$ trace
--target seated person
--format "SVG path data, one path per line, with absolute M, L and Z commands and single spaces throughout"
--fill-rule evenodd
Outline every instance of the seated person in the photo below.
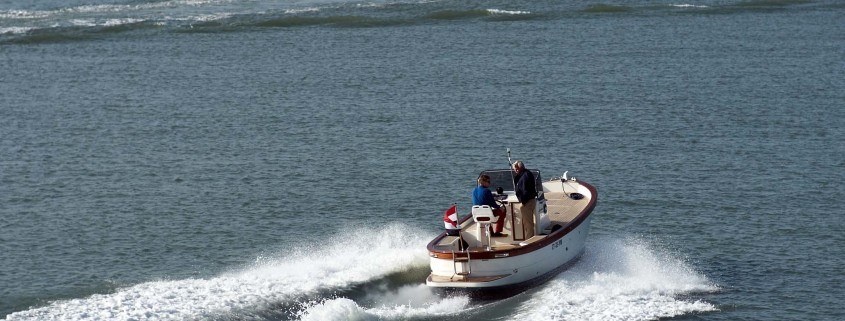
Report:
M 473 205 L 489 205 L 493 210 L 493 214 L 498 218 L 495 225 L 495 230 L 491 230 L 493 238 L 494 237 L 508 236 L 502 233 L 505 223 L 506 212 L 494 199 L 492 193 L 488 188 L 490 185 L 490 176 L 482 174 L 477 180 L 478 185 L 472 192 Z

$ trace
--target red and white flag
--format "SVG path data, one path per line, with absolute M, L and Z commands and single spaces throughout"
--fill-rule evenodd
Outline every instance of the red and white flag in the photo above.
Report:
M 448 209 L 444 214 L 444 218 L 443 218 L 446 230 L 447 229 L 457 229 L 458 220 L 457 207 L 458 206 L 454 205 Z

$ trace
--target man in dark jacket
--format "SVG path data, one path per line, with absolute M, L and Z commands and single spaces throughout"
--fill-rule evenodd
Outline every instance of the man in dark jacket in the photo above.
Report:
M 535 178 L 532 172 L 524 168 L 522 161 L 516 161 L 513 165 L 513 169 L 515 173 L 514 181 L 516 195 L 521 205 L 519 209 L 525 240 L 535 235 L 536 209 L 536 199 L 537 195 Z

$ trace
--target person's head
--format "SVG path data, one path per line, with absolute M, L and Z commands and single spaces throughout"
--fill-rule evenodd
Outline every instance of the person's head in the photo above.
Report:
M 482 176 L 481 174 L 477 180 L 478 184 L 479 185 L 485 187 L 489 187 L 490 183 L 490 178 L 488 175 L 484 174 L 482 174 Z
M 517 161 L 513 163 L 513 169 L 517 174 L 521 173 L 524 169 L 524 165 L 522 161 L 518 160 Z

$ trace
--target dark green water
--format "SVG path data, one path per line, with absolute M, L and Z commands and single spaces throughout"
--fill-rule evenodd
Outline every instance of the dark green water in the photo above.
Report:
M 485 320 L 645 320 L 663 318 L 686 320 L 838 320 L 844 318 L 845 209 L 845 6 L 835 1 L 656 1 L 652 2 L 464 1 L 337 2 L 323 1 L 135 1 L 13 1 L 0 4 L 0 315 L 9 320 Z M 575 266 L 544 285 L 507 300 L 486 303 L 436 295 L 421 285 L 428 271 L 425 244 L 441 230 L 440 213 L 456 201 L 466 214 L 475 175 L 483 169 L 506 167 L 505 148 L 549 178 L 565 171 L 599 188 L 599 200 L 585 254 Z

